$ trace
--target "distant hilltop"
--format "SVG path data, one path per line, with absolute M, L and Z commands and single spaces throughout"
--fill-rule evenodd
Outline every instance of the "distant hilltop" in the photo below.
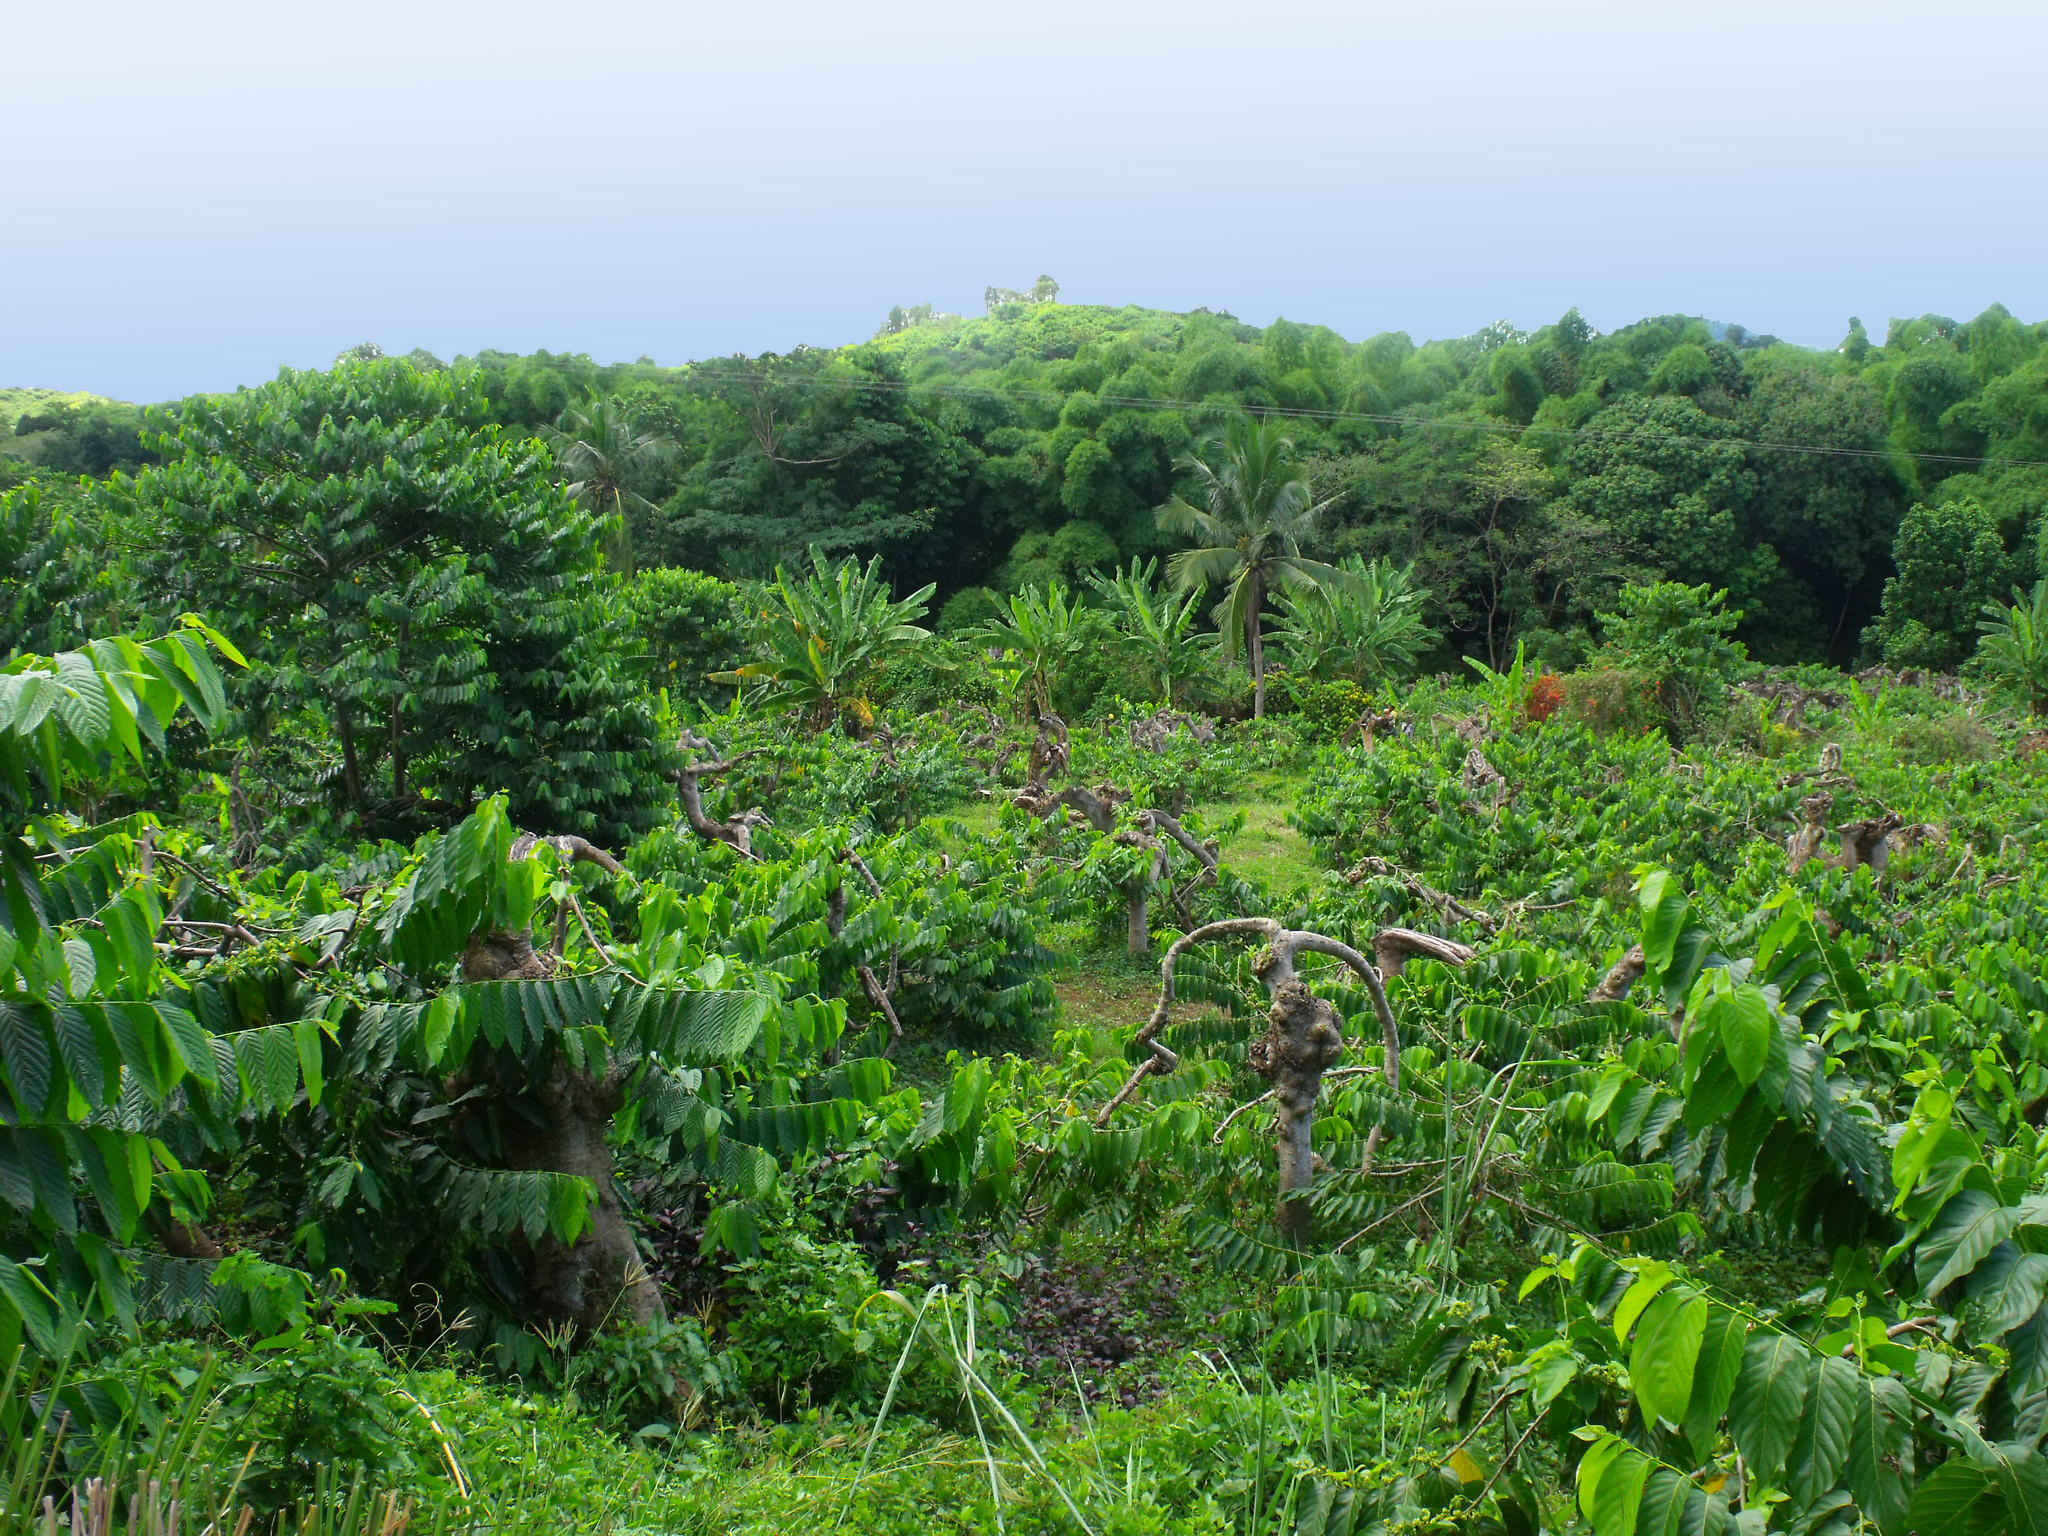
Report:
M 81 391 L 60 391 L 36 387 L 0 388 L 0 433 L 25 435 L 40 429 L 38 418 L 48 416 L 48 427 L 56 427 L 61 421 L 61 414 L 96 405 L 117 403 L 108 398 Z

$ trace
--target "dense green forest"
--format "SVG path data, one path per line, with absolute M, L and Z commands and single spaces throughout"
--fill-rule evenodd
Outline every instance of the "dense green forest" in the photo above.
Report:
M 1413 563 L 1449 649 L 1500 664 L 1519 637 L 1551 664 L 1575 665 L 1596 637 L 1596 616 L 1627 581 L 1661 577 L 1728 590 L 1750 652 L 1763 660 L 1953 667 L 1970 650 L 1976 606 L 2040 575 L 2041 508 L 2048 499 L 2047 330 L 1994 307 L 1972 320 L 1895 319 L 1880 346 L 1857 321 L 1836 352 L 1816 353 L 1732 326 L 1668 316 L 1600 336 L 1574 312 L 1530 334 L 1501 323 L 1475 336 L 1418 345 L 1398 332 L 1351 344 L 1325 328 L 1280 321 L 1261 330 L 1227 316 L 1030 303 L 994 290 L 986 319 L 897 311 L 869 344 L 659 368 L 650 362 L 599 367 L 583 356 L 485 354 L 456 361 L 486 398 L 485 417 L 513 432 L 572 431 L 603 461 L 596 485 L 626 523 L 612 557 L 752 578 L 810 547 L 879 555 L 900 588 L 936 582 L 939 628 L 957 629 L 987 616 L 983 595 L 1106 569 L 1174 547 L 1152 516 L 1176 486 L 1175 464 L 1235 409 L 1283 412 L 1319 504 L 1314 553 Z M 64 474 L 103 474 L 147 459 L 132 407 L 0 394 L 0 455 Z
M 1695 319 L 1351 344 L 1321 327 L 1062 305 L 1045 279 L 971 319 L 898 309 L 867 344 L 666 368 L 558 355 L 390 358 L 370 345 L 259 387 L 147 408 L 22 388 L 0 401 L 0 1367 L 5 1531 L 1095 1532 L 1950 1536 L 2048 1527 L 2048 324 L 1921 317 L 1821 354 Z

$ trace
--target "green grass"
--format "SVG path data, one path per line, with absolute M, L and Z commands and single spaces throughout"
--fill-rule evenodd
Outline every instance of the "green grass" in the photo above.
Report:
M 992 834 L 997 826 L 1001 801 L 994 797 L 981 797 L 958 804 L 933 819 L 943 822 L 957 822 L 971 832 L 980 835 Z
M 1216 805 L 1213 812 L 1220 816 L 1242 811 L 1247 821 L 1243 830 L 1226 841 L 1221 854 L 1224 866 L 1247 879 L 1258 881 L 1277 897 L 1293 896 L 1315 882 L 1323 867 L 1313 848 L 1290 821 L 1296 797 L 1303 784 L 1301 778 L 1276 778 L 1250 785 L 1248 796 Z
M 1059 1024 L 1066 1028 L 1087 1028 L 1112 1049 L 1120 1049 L 1122 1042 L 1146 1019 L 1155 1004 L 1159 983 L 1158 962 L 1151 956 L 1136 957 L 1105 949 L 1069 954 L 1052 978 L 1059 1009 Z

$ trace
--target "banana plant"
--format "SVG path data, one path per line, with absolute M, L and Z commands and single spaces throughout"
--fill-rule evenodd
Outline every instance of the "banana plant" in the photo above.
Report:
M 1411 572 L 1383 557 L 1368 564 L 1355 555 L 1339 563 L 1336 577 L 1313 589 L 1281 592 L 1277 600 L 1285 621 L 1272 634 L 1292 674 L 1324 680 L 1348 679 L 1368 688 L 1411 672 L 1420 654 L 1437 641 L 1437 632 L 1426 623 L 1421 612 L 1426 594 L 1414 587 Z
M 1090 574 L 1091 585 L 1116 619 L 1118 630 L 1115 644 L 1121 656 L 1144 672 L 1150 689 L 1169 709 L 1178 707 L 1197 691 L 1213 666 L 1219 636 L 1213 631 L 1204 631 L 1199 623 L 1204 594 L 1199 590 L 1179 591 L 1160 581 L 1157 558 L 1145 561 L 1133 560 L 1128 568 L 1108 575 Z
M 1077 594 L 1055 577 L 1044 590 L 1034 586 L 1008 597 L 1007 614 L 969 631 L 969 638 L 1001 656 L 998 666 L 1011 675 L 1015 691 L 1031 719 L 1053 714 L 1052 696 L 1069 663 L 1083 650 L 1084 634 L 1080 621 L 1085 610 Z
M 2048 577 L 2036 582 L 2029 595 L 2015 587 L 2011 605 L 1985 604 L 1979 628 L 1983 635 L 1978 648 L 1979 666 L 2014 690 L 2035 715 L 2048 714 Z
M 863 566 L 851 558 L 835 562 L 815 545 L 809 552 L 810 569 L 778 567 L 766 589 L 756 625 L 756 640 L 767 656 L 711 678 L 719 683 L 766 684 L 762 700 L 771 707 L 798 710 L 815 731 L 836 723 L 864 730 L 874 717 L 868 694 L 884 664 L 894 655 L 929 638 L 929 631 L 918 626 L 936 586 L 930 583 L 901 599 L 894 598 L 881 575 L 879 555 Z

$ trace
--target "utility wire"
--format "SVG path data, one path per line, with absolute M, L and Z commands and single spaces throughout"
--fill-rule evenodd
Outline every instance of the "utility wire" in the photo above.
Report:
M 1528 433 L 1577 441 L 1632 442 L 1710 445 L 1734 444 L 1744 448 L 1801 455 L 2016 468 L 2048 468 L 2048 461 L 1927 453 L 1691 435 L 1649 430 L 1572 428 L 1263 405 L 1232 405 L 1222 402 L 1102 395 L 1096 397 L 1103 406 L 1165 410 L 1243 411 L 1255 415 L 1333 423 L 1349 422 L 1409 428 L 1438 428 L 1517 436 Z M 768 374 L 706 369 L 694 364 L 683 371 L 691 378 L 709 382 L 861 390 L 886 390 L 906 394 L 920 392 L 946 396 L 977 397 L 1056 405 L 1059 398 L 1043 390 L 986 385 L 940 384 L 869 378 L 778 377 Z

